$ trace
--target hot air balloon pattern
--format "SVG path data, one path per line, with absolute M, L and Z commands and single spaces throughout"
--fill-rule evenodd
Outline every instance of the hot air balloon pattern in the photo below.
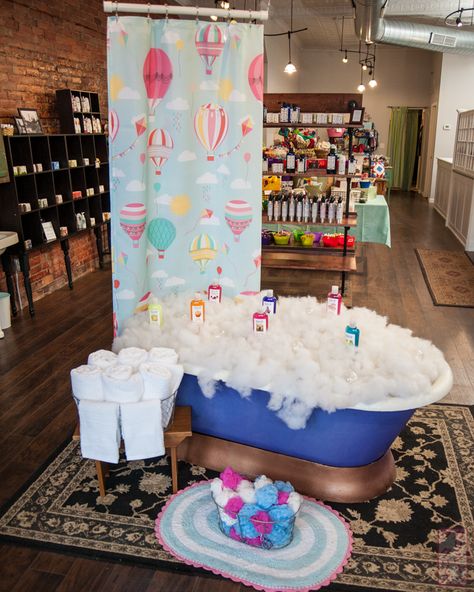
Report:
M 259 54 L 254 58 L 250 64 L 248 72 L 248 79 L 249 85 L 255 97 L 258 101 L 263 101 L 264 66 L 263 54 Z
M 155 48 L 151 48 L 146 57 L 143 66 L 143 77 L 148 100 L 149 110 L 149 115 L 154 116 L 155 110 L 167 92 L 173 77 L 172 64 L 167 54 L 161 49 Z
M 243 200 L 231 200 L 226 204 L 224 212 L 225 214 L 225 219 L 234 236 L 235 243 L 240 241 L 240 236 L 245 229 L 249 226 L 252 220 L 252 209 L 249 203 Z
M 200 106 L 195 115 L 194 120 L 194 129 L 197 137 L 208 153 L 207 160 L 214 161 L 214 152 L 224 139 L 228 130 L 228 117 L 226 112 L 220 105 L 213 103 L 208 103 Z
M 189 251 L 192 260 L 198 264 L 201 274 L 204 274 L 207 264 L 216 257 L 218 249 L 217 248 L 217 243 L 214 238 L 207 234 L 200 234 L 195 237 L 191 243 Z
M 161 169 L 170 156 L 174 146 L 173 140 L 167 130 L 157 128 L 159 129 L 153 129 L 149 135 L 147 147 L 148 151 L 148 156 L 155 166 L 156 168 L 155 175 L 161 175 Z
M 121 209 L 119 214 L 120 226 L 132 240 L 133 248 L 138 248 L 140 239 L 143 234 L 146 224 L 146 216 L 147 212 L 144 204 L 139 202 L 135 203 L 131 203 L 126 205 Z
M 206 75 L 211 75 L 213 65 L 216 60 L 222 53 L 224 46 L 224 36 L 219 26 L 210 23 L 209 25 L 202 27 L 196 32 L 195 39 L 196 48 L 203 62 L 204 62 Z
M 163 259 L 166 251 L 175 239 L 176 235 L 176 228 L 170 220 L 163 218 L 155 218 L 148 224 L 147 231 L 147 236 L 150 243 L 157 249 L 158 253 L 159 259 Z
M 116 110 L 112 109 L 109 112 L 109 133 L 111 141 L 114 142 L 115 139 L 119 130 L 120 123 L 119 122 L 119 118 L 117 113 Z

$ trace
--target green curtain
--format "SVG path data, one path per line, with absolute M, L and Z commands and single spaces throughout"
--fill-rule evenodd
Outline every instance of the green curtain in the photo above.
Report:
M 393 168 L 393 187 L 405 190 L 410 190 L 414 169 L 416 154 L 418 131 L 418 110 L 410 110 L 406 107 L 397 107 L 392 109 L 390 121 L 388 148 L 387 152 Z

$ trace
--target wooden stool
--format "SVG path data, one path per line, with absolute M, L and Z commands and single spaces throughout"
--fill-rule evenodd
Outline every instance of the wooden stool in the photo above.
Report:
M 170 449 L 172 484 L 172 489 L 173 493 L 177 493 L 178 487 L 177 447 L 187 438 L 192 436 L 191 417 L 191 406 L 176 406 L 173 420 L 164 433 L 164 447 Z M 95 460 L 100 496 L 106 496 L 105 478 L 108 476 L 108 464 L 102 461 Z M 73 435 L 73 440 L 80 440 L 79 424 L 77 424 L 76 429 Z

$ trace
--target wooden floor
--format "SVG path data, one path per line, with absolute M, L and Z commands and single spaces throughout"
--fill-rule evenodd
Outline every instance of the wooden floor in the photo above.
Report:
M 97 271 L 75 282 L 74 290 L 62 289 L 36 303 L 36 319 L 23 313 L 5 333 L 6 337 L 0 345 L 0 504 L 9 499 L 72 432 L 75 421 L 75 411 L 69 388 L 69 369 L 86 361 L 88 353 L 99 348 L 109 348 L 112 340 L 111 288 L 110 271 Z M 369 307 L 388 317 L 390 321 L 411 328 L 416 335 L 430 339 L 443 350 L 455 373 L 455 386 L 450 397 L 451 402 L 474 402 L 474 309 L 434 307 L 422 276 L 414 251 L 415 247 L 461 250 L 460 244 L 444 226 L 443 219 L 422 199 L 409 194 L 394 194 L 391 201 L 392 249 L 372 244 L 364 246 L 365 272 L 353 275 L 351 281 L 352 305 Z M 249 589 L 226 580 L 166 573 L 143 567 L 122 565 L 9 544 L 0 544 L 0 592 L 192 592 L 235 592 Z M 312 280 L 318 275 L 305 272 L 284 272 L 277 277 L 264 272 L 264 284 L 274 286 L 282 293 L 294 290 L 296 284 L 300 293 L 312 289 Z M 329 590 L 337 592 L 337 585 L 332 585 Z

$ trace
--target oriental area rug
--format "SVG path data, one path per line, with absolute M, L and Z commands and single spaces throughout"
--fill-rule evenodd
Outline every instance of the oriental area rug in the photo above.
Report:
M 352 554 L 342 573 L 325 589 L 337 592 L 387 591 L 414 592 L 463 592 L 474 589 L 473 567 L 474 527 L 472 503 L 474 499 L 474 419 L 469 407 L 450 405 L 433 405 L 417 411 L 392 447 L 397 467 L 397 480 L 386 494 L 370 502 L 355 504 L 328 504 L 348 522 L 353 535 Z M 177 560 L 159 545 L 154 531 L 156 517 L 171 497 L 171 479 L 167 458 L 145 461 L 121 462 L 111 470 L 105 498 L 99 495 L 94 462 L 81 459 L 78 442 L 70 442 L 31 481 L 3 511 L 0 518 L 0 539 L 135 563 L 143 563 L 160 568 L 204 573 Z M 180 462 L 179 469 L 181 488 L 214 478 L 215 472 Z M 209 580 L 209 592 L 213 590 L 213 581 Z
M 466 254 L 461 251 L 415 249 L 425 281 L 435 305 L 444 306 L 474 307 L 474 265 Z

